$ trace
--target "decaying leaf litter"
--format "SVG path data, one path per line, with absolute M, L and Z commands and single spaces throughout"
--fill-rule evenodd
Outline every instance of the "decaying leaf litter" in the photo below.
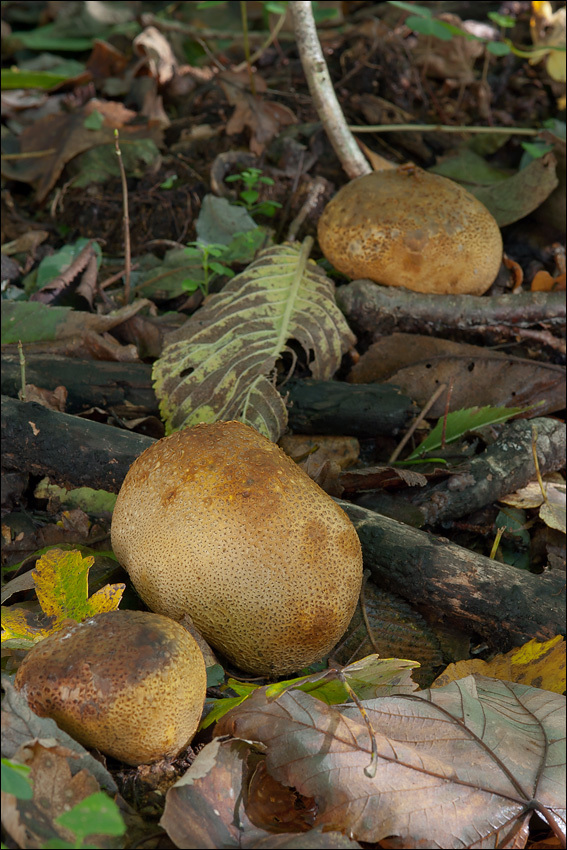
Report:
M 565 274 L 564 247 L 564 7 L 522 3 L 513 16 L 464 8 L 434 17 L 430 4 L 387 4 L 380 10 L 363 4 L 327 4 L 338 17 L 319 21 L 318 35 L 346 121 L 359 128 L 357 153 L 336 141 L 311 86 L 305 51 L 279 4 L 247 4 L 245 20 L 254 73 L 247 70 L 240 4 L 182 4 L 173 20 L 158 10 L 94 20 L 87 5 L 72 22 L 61 11 L 50 21 L 10 19 L 2 97 L 7 131 L 3 228 L 3 539 L 5 671 L 13 674 L 26 648 L 52 627 L 115 606 L 125 583 L 123 608 L 140 607 L 108 546 L 109 511 L 129 464 L 167 428 L 218 416 L 242 417 L 275 440 L 286 431 L 285 448 L 331 495 L 339 496 L 361 539 L 368 571 L 352 626 L 331 656 L 346 667 L 267 689 L 209 656 L 209 694 L 214 718 L 177 760 L 129 770 L 108 758 L 107 771 L 49 719 L 36 717 L 7 679 L 2 748 L 13 782 L 4 827 L 19 847 L 97 836 L 97 846 L 125 846 L 150 837 L 149 812 L 177 846 L 391 846 L 425 841 L 430 846 L 524 846 L 535 840 L 538 820 L 564 841 L 556 720 L 564 685 L 564 441 L 561 422 Z M 409 162 L 460 182 L 486 205 L 503 231 L 505 255 L 498 277 L 486 295 L 427 295 L 329 275 L 329 264 L 318 265 L 317 223 L 325 204 L 350 174 Z M 132 260 L 125 264 L 116 128 L 127 179 Z M 423 741 L 385 720 L 397 714 L 430 729 Z M 40 804 L 44 788 L 58 788 L 47 814 Z M 80 58 L 62 66 L 61 40 Z M 124 273 L 131 276 L 129 304 L 122 302 Z M 241 795 L 239 813 L 218 806 Z M 281 753 L 272 741 L 283 713 Z M 482 764 L 478 776 L 463 775 L 471 762 Z M 279 264 L 285 285 L 265 272 Z M 398 128 L 426 124 L 418 133 Z

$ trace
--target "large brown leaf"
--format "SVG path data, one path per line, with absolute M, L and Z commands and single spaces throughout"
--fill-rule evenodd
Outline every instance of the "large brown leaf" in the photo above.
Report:
M 395 333 L 373 344 L 351 371 L 348 380 L 356 384 L 380 381 L 395 384 L 420 405 L 424 405 L 442 383 L 453 387 L 449 405 L 451 411 L 477 406 L 510 406 L 537 405 L 533 415 L 545 415 L 565 407 L 565 373 L 563 368 L 557 365 L 514 357 L 478 346 L 415 334 Z M 431 418 L 443 416 L 447 402 L 447 395 L 443 394 L 428 413 Z
M 470 676 L 436 690 L 364 701 L 363 705 L 374 731 L 378 765 L 374 776 L 368 775 L 372 749 L 369 732 L 356 706 L 330 707 L 295 689 L 270 702 L 261 688 L 217 724 L 216 735 L 228 734 L 262 743 L 267 748 L 266 767 L 274 778 L 316 801 L 320 810 L 315 824 L 342 831 L 363 842 L 376 842 L 388 836 L 398 836 L 405 846 L 426 846 L 430 848 L 524 847 L 531 813 L 536 810 L 552 824 L 556 832 L 565 834 L 565 729 L 564 698 L 550 692 L 479 676 Z

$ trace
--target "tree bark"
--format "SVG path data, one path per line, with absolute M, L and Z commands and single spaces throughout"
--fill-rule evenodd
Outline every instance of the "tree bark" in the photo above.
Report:
M 526 292 L 481 298 L 469 295 L 436 295 L 417 293 L 402 288 L 382 286 L 368 280 L 356 280 L 349 284 L 338 287 L 336 295 L 338 304 L 356 333 L 362 332 L 380 335 L 397 331 L 431 334 L 450 330 L 471 331 L 497 325 L 521 328 L 542 324 L 560 330 L 565 327 L 566 309 L 564 292 Z
M 404 598 L 428 616 L 447 622 L 467 631 L 475 631 L 492 647 L 506 651 L 533 638 L 544 641 L 558 634 L 565 634 L 565 575 L 552 571 L 536 575 L 482 556 L 450 542 L 348 502 L 337 500 L 354 524 L 361 542 L 365 564 L 377 585 Z
M 125 430 L 73 416 L 53 411 L 37 403 L 26 403 L 2 396 L 1 412 L 2 470 L 26 472 L 39 477 L 49 476 L 55 483 L 69 487 L 87 486 L 114 492 L 118 491 L 131 463 L 148 447 L 155 441 L 151 438 Z
M 412 401 L 394 386 L 387 384 L 350 384 L 334 381 L 306 380 L 291 380 L 280 389 L 288 407 L 290 428 L 299 433 L 340 434 L 361 437 L 372 437 L 378 434 L 394 435 L 406 427 L 414 411 Z M 42 355 L 28 355 L 26 359 L 26 383 L 51 390 L 62 384 L 67 390 L 67 413 L 80 413 L 92 407 L 100 407 L 125 420 L 148 415 L 159 416 L 158 403 L 152 387 L 151 366 L 140 363 L 124 363 L 77 359 L 51 356 L 48 361 Z M 3 355 L 2 360 L 2 394 L 16 398 L 21 382 L 19 360 L 16 355 Z

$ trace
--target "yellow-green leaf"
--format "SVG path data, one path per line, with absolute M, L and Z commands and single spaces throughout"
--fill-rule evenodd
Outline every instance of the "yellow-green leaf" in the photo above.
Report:
M 522 646 L 512 649 L 508 653 L 497 655 L 489 662 L 479 659 L 464 660 L 449 665 L 433 684 L 434 688 L 442 687 L 455 680 L 464 678 L 472 673 L 535 687 L 562 694 L 566 686 L 566 645 L 562 636 L 558 635 L 548 641 L 541 643 L 533 639 Z
M 66 551 L 59 549 L 49 549 L 38 561 L 32 573 L 38 601 L 44 616 L 39 618 L 36 614 L 20 606 L 2 607 L 2 643 L 10 641 L 9 645 L 15 648 L 13 641 L 35 643 L 61 628 L 67 620 L 81 621 L 90 616 L 118 609 L 125 584 L 107 585 L 88 598 L 88 573 L 95 560 L 92 556 L 83 557 L 78 550 Z M 19 648 L 29 648 L 23 645 Z

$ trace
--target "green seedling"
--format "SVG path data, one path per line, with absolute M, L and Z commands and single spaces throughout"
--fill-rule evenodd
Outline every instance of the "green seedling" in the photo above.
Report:
M 228 176 L 224 182 L 242 182 L 245 188 L 239 193 L 239 200 L 234 202 L 236 205 L 243 206 L 250 215 L 261 214 L 269 217 L 273 217 L 277 209 L 282 207 L 280 203 L 273 201 L 265 201 L 259 202 L 259 190 L 260 184 L 269 185 L 274 185 L 274 181 L 270 178 L 263 175 L 261 169 L 251 167 L 251 168 L 243 170 L 240 174 Z
M 214 243 L 208 244 L 197 241 L 188 243 L 184 253 L 188 258 L 200 260 L 202 277 L 188 278 L 182 282 L 183 289 L 188 292 L 193 292 L 200 288 L 204 295 L 208 294 L 210 284 L 215 275 L 223 275 L 231 278 L 235 275 L 231 268 L 217 261 L 228 253 L 228 246 Z

